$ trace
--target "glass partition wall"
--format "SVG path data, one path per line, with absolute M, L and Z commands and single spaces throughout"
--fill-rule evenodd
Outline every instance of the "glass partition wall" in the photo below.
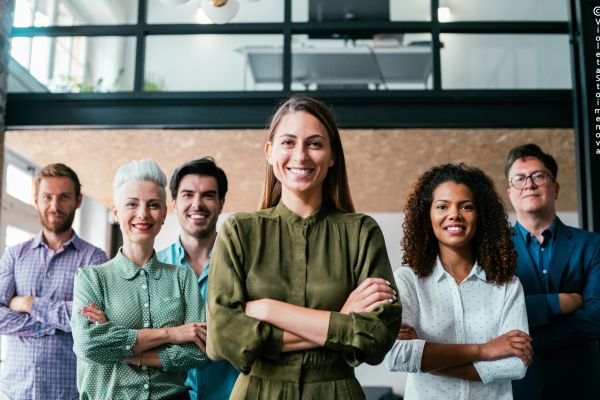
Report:
M 449 90 L 570 89 L 570 67 L 567 2 L 562 0 L 507 0 L 502 2 L 473 0 L 265 0 L 250 2 L 227 0 L 223 8 L 234 7 L 236 12 L 225 21 L 213 15 L 215 0 L 188 0 L 179 5 L 170 0 L 16 0 L 11 56 L 9 92 L 69 93 L 176 92 L 240 92 L 347 91 L 413 93 Z

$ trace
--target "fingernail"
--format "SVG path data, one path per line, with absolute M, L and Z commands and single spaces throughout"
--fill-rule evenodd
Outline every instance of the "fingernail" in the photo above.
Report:
M 390 303 L 393 303 L 395 299 L 388 299 L 389 304 Z
M 397 296 L 395 295 L 393 295 L 393 300 L 396 300 L 397 298 Z
M 391 283 L 390 282 L 386 280 L 386 283 L 391 286 Z

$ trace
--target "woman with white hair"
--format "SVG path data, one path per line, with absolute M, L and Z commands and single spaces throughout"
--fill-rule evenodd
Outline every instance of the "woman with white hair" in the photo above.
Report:
M 120 167 L 113 180 L 114 217 L 122 232 L 123 244 L 113 259 L 102 265 L 82 267 L 76 275 L 72 321 L 74 348 L 77 358 L 77 384 L 81 399 L 189 399 L 188 390 L 184 385 L 187 370 L 202 364 L 207 360 L 204 347 L 206 332 L 199 322 L 204 321 L 197 284 L 192 270 L 158 262 L 153 248 L 154 240 L 166 218 L 166 177 L 156 162 L 149 160 L 135 160 Z

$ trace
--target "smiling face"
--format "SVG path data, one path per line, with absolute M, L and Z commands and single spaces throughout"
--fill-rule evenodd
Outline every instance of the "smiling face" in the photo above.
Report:
M 475 200 L 471 191 L 466 185 L 448 181 L 437 186 L 432 195 L 432 203 L 430 211 L 430 218 L 434 234 L 438 241 L 439 245 L 440 253 L 446 249 L 459 250 L 467 249 L 469 252 L 472 247 L 472 241 L 476 231 L 478 214 L 476 208 Z
M 205 238 L 216 232 L 216 225 L 218 217 L 222 210 L 224 202 L 219 196 L 219 189 L 217 181 L 213 176 L 203 176 L 192 174 L 188 174 L 181 178 L 177 192 L 177 196 L 173 203 L 182 230 L 182 234 L 191 236 L 197 238 Z
M 166 218 L 167 212 L 165 201 L 165 193 L 159 186 L 152 182 L 140 181 L 131 180 L 122 184 L 118 190 L 117 203 L 113 208 L 113 214 L 115 218 L 119 223 L 123 238 L 123 242 L 124 246 L 128 246 L 134 243 L 141 244 L 152 244 Z
M 67 177 L 45 177 L 40 180 L 37 192 L 34 196 L 34 203 L 42 225 L 45 231 L 60 234 L 68 231 L 72 225 L 76 210 L 81 204 L 82 199 L 81 195 L 77 198 L 72 180 Z
M 525 186 L 521 189 L 517 189 L 509 185 L 508 191 L 508 195 L 519 220 L 521 220 L 529 215 L 536 215 L 544 219 L 552 220 L 556 213 L 556 201 L 558 197 L 559 185 L 550 175 L 542 186 L 536 185 L 531 178 L 526 179 Z M 532 157 L 515 160 L 509 171 L 509 180 L 516 175 L 529 176 L 536 172 L 545 172 L 551 174 L 547 167 L 538 158 Z
M 294 196 L 305 200 L 322 196 L 322 186 L 330 167 L 334 166 L 334 161 L 329 137 L 325 126 L 316 118 L 306 112 L 293 112 L 283 117 L 274 133 L 272 142 L 267 142 L 265 149 L 268 162 L 272 166 L 275 177 L 282 185 L 282 198 L 289 196 Z

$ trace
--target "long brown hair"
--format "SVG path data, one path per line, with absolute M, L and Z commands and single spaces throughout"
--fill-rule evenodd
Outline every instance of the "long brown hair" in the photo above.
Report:
M 349 189 L 344 153 L 339 132 L 331 109 L 320 101 L 310 97 L 301 95 L 293 95 L 280 105 L 278 109 L 272 117 L 269 126 L 269 142 L 273 143 L 275 132 L 283 117 L 294 112 L 304 112 L 318 119 L 327 131 L 331 146 L 334 164 L 328 171 L 324 181 L 322 190 L 323 202 L 323 207 L 329 210 L 351 213 L 355 211 Z M 282 191 L 281 184 L 275 176 L 271 165 L 266 161 L 266 172 L 260 209 L 270 208 L 278 204 L 281 198 Z

